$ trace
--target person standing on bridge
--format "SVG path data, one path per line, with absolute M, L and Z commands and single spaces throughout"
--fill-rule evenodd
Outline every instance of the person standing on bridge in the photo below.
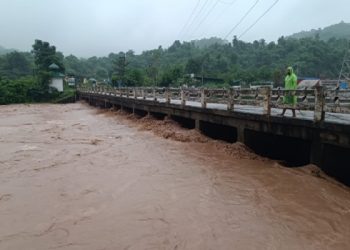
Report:
M 288 67 L 287 70 L 287 74 L 285 78 L 285 90 L 296 90 L 297 88 L 297 77 L 295 73 L 294 74 L 293 69 L 292 67 Z M 297 98 L 294 93 L 290 92 L 289 92 L 284 96 L 283 101 L 283 103 L 286 105 L 291 106 L 292 114 L 293 112 L 293 117 L 296 117 L 295 110 L 295 106 L 297 102 Z M 287 108 L 283 108 L 283 110 L 281 116 L 284 116 L 285 113 Z

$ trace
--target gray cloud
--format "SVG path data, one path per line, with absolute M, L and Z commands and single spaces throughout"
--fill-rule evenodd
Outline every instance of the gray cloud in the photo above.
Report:
M 72 54 L 83 57 L 107 55 L 111 52 L 117 52 L 132 49 L 137 52 L 158 47 L 160 45 L 167 47 L 176 39 L 189 40 L 213 36 L 224 37 L 237 23 L 256 0 L 221 0 L 216 4 L 216 0 L 208 0 L 206 7 L 198 17 L 185 31 L 180 33 L 198 0 L 54 0 L 0 0 L 0 44 L 8 48 L 15 48 L 28 51 L 36 38 L 48 41 L 65 54 Z M 348 11 L 350 4 L 349 0 L 335 0 L 331 1 L 317 0 L 296 0 L 290 1 L 280 0 L 274 8 L 244 36 L 242 40 L 251 41 L 262 38 L 268 41 L 274 40 L 283 35 L 288 35 L 303 30 L 328 26 L 341 21 L 350 22 Z M 238 36 L 260 16 L 275 0 L 260 0 L 254 9 L 232 34 Z M 204 4 L 206 0 L 201 0 L 198 10 Z

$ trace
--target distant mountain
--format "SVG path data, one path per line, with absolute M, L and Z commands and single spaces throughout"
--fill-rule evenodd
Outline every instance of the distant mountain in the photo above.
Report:
M 221 45 L 226 44 L 229 42 L 226 40 L 224 40 L 220 38 L 214 37 L 210 37 L 212 38 L 205 38 L 198 40 L 191 40 L 193 41 L 190 41 L 194 43 L 196 47 L 201 48 L 201 49 L 210 47 L 212 45 L 217 44 Z
M 303 38 L 314 37 L 318 35 L 321 40 L 325 40 L 326 41 L 333 37 L 336 38 L 340 39 L 341 38 L 350 39 L 350 23 L 346 23 L 342 21 L 341 23 L 329 26 L 322 29 L 321 28 L 317 29 L 313 29 L 310 31 L 303 31 L 292 35 L 287 37 L 288 38 L 292 38 L 299 39 Z
M 7 49 L 1 46 L 0 47 L 0 55 L 3 55 L 14 51 L 14 49 Z

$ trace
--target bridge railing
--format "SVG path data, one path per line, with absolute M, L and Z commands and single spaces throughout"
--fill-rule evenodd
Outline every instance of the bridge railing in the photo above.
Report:
M 128 98 L 141 99 L 150 101 L 154 101 L 185 105 L 189 102 L 193 102 L 200 103 L 201 108 L 206 108 L 211 104 L 223 104 L 227 106 L 227 110 L 231 111 L 235 111 L 235 105 L 247 105 L 262 108 L 263 114 L 267 115 L 271 115 L 271 108 L 276 108 L 280 109 L 287 108 L 291 108 L 299 110 L 307 110 L 314 111 L 314 121 L 317 122 L 324 120 L 325 112 L 350 114 L 350 90 L 341 90 L 337 89 L 331 90 L 320 87 L 319 86 L 314 89 L 308 89 L 286 90 L 281 88 L 273 89 L 265 87 L 254 89 L 216 89 L 194 88 L 166 88 L 144 87 L 127 87 L 117 88 L 109 86 L 99 86 L 95 87 L 79 87 L 78 91 L 85 93 L 92 93 L 104 95 L 110 95 Z M 287 96 L 296 96 L 296 105 L 286 104 L 283 99 Z
M 325 112 L 340 113 L 350 113 L 350 90 L 341 90 L 337 89 L 335 90 L 331 90 L 333 91 L 327 90 L 325 92 Z

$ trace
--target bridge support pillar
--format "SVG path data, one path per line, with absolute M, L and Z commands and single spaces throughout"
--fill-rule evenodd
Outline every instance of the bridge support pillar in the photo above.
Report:
M 322 162 L 323 155 L 324 151 L 323 149 L 324 147 L 320 137 L 319 133 L 315 132 L 313 138 L 311 145 L 310 156 L 310 163 L 314 164 L 320 167 L 323 165 Z
M 238 126 L 237 129 L 237 142 L 245 143 L 245 139 L 244 132 L 245 130 L 243 126 Z
M 199 119 L 196 119 L 195 122 L 195 129 L 199 131 L 200 131 L 201 128 L 200 127 L 201 124 L 199 123 L 201 123 Z

